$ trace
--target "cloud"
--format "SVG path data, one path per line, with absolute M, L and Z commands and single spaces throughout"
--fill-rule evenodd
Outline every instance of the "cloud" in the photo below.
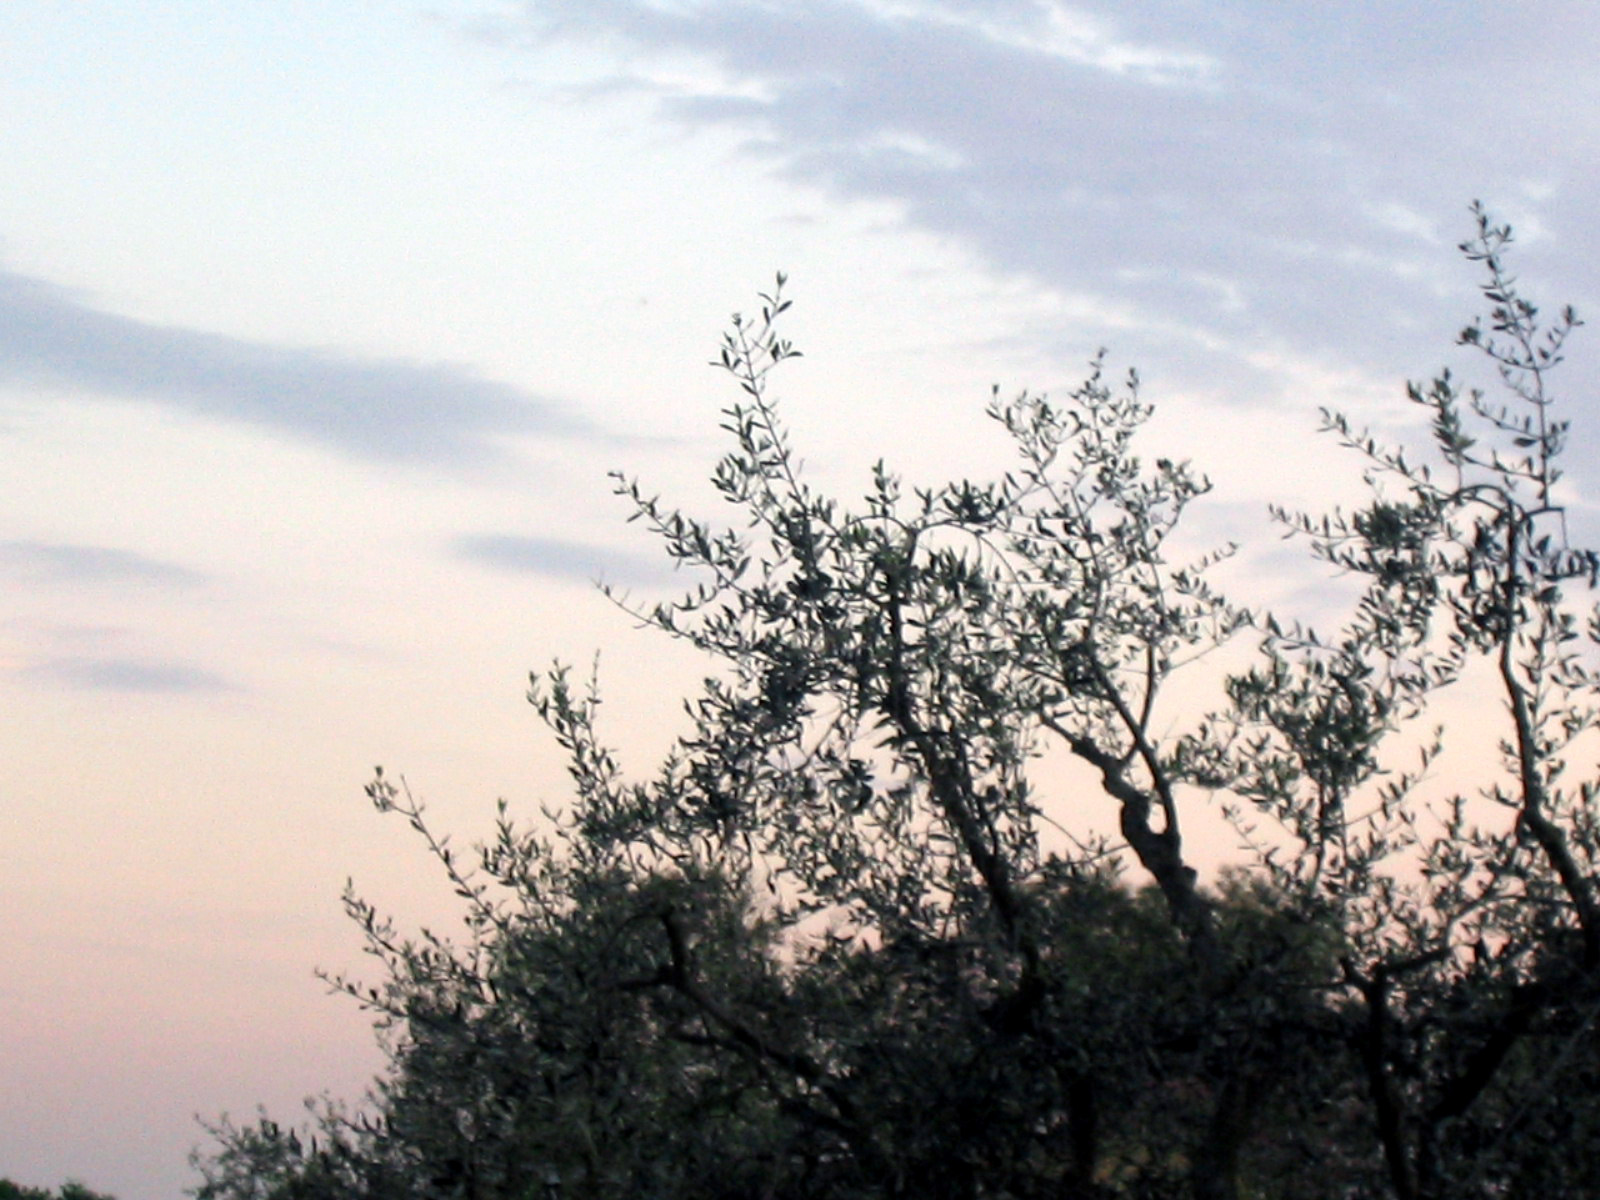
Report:
M 32 664 L 23 671 L 29 677 L 63 684 L 76 689 L 122 693 L 205 694 L 236 690 L 233 685 L 214 673 L 186 662 L 146 659 L 85 657 L 81 658 L 49 658 Z
M 589 432 L 585 425 L 550 402 L 456 365 L 353 357 L 334 350 L 273 345 L 191 329 L 157 325 L 99 310 L 49 282 L 0 269 L 0 381 L 74 392 L 139 399 L 213 418 L 259 426 L 360 458 L 459 465 L 495 458 L 497 436 L 531 433 L 571 435 Z
M 458 536 L 451 544 L 452 551 L 459 557 L 501 570 L 550 577 L 623 585 L 660 584 L 671 580 L 671 567 L 654 558 L 633 555 L 585 543 L 542 538 L 495 534 Z
M 2 541 L 0 545 L 0 574 L 28 583 L 139 585 L 184 588 L 196 586 L 204 581 L 204 575 L 185 567 L 125 550 L 101 546 L 31 541 Z
M 1600 19 L 1570 16 L 1441 21 L 1436 7 L 1414 3 L 1348 8 L 1150 0 L 1145 3 L 915 0 L 538 0 L 520 5 L 523 37 L 536 48 L 581 38 L 613 50 L 613 72 L 593 86 L 650 94 L 674 121 L 743 130 L 746 150 L 782 173 L 845 198 L 894 202 L 911 225 L 962 241 L 998 269 L 1138 314 L 1136 327 L 1064 330 L 1056 349 L 1077 354 L 1110 332 L 1118 351 L 1149 365 L 1181 356 L 1192 379 L 1221 387 L 1260 382 L 1250 357 L 1266 345 L 1409 373 L 1430 369 L 1445 346 L 1417 346 L 1418 324 L 1448 329 L 1471 305 L 1469 268 L 1454 269 L 1452 243 L 1470 232 L 1464 206 L 1477 195 L 1526 228 L 1560 225 L 1563 255 L 1540 261 L 1535 276 L 1563 301 L 1592 285 L 1574 265 L 1593 260 L 1598 121 L 1590 63 L 1600 52 Z
M 0 670 L 24 681 L 82 691 L 134 694 L 199 695 L 239 692 L 240 686 L 221 673 L 195 661 L 186 650 L 192 639 L 184 640 L 183 647 L 162 645 L 163 640 L 124 624 L 64 622 L 55 614 L 44 618 L 17 617 L 0 620 Z

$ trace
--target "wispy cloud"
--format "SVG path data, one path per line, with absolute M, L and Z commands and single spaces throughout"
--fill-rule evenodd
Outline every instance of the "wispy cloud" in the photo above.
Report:
M 206 694 L 237 690 L 234 686 L 217 674 L 187 662 L 146 659 L 87 658 L 49 658 L 30 664 L 23 673 L 33 679 L 56 683 L 77 689 L 121 693 Z
M 583 422 L 548 400 L 456 365 L 355 357 L 329 349 L 273 345 L 186 328 L 162 326 L 103 311 L 48 282 L 0 269 L 0 380 L 68 392 L 138 399 L 219 419 L 256 425 L 362 458 L 459 465 L 496 457 L 496 437 L 529 433 L 576 434 L 591 432 Z
M 184 588 L 196 586 L 205 581 L 203 575 L 184 566 L 125 550 L 103 546 L 33 541 L 0 541 L 0 575 L 27 583 L 138 585 Z
M 223 673 L 197 660 L 186 643 L 181 647 L 125 624 L 79 623 L 52 618 L 32 619 L 24 616 L 0 620 L 0 671 L 35 685 L 81 691 L 181 695 L 217 694 L 240 691 L 240 685 Z
M 501 570 L 558 578 L 602 582 L 623 586 L 657 584 L 671 581 L 671 567 L 654 557 L 636 556 L 585 543 L 543 538 L 496 534 L 458 536 L 451 544 L 452 551 L 459 557 Z
M 1563 262 L 1540 265 L 1539 276 L 1563 301 L 1591 283 L 1569 265 L 1591 261 L 1600 235 L 1589 215 L 1600 178 L 1592 61 L 1600 51 L 1600 23 L 1589 17 L 1440 19 L 1436 6 L 1405 2 L 1362 10 L 1249 2 L 1221 6 L 1162 0 L 1147 3 L 913 0 L 529 0 L 519 6 L 522 36 L 538 47 L 581 38 L 614 50 L 613 72 L 594 86 L 648 93 L 678 122 L 743 130 L 748 152 L 787 174 L 843 197 L 893 201 L 913 225 L 961 240 L 996 267 L 1139 315 L 1115 330 L 1117 348 L 1146 362 L 1178 352 L 1217 385 L 1253 378 L 1248 355 L 1267 343 L 1414 372 L 1418 315 L 1461 306 L 1466 271 L 1452 277 L 1449 242 L 1466 233 L 1465 205 L 1478 194 L 1532 229 L 1542 212 L 1563 216 Z M 1075 353 L 1101 333 L 1088 324 L 1063 333 Z M 1486 109 L 1482 81 L 1497 80 Z

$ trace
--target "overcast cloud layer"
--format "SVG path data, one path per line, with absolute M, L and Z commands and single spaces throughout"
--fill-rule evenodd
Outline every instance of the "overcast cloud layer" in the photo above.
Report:
M 1146 363 L 1174 350 L 1218 384 L 1245 382 L 1273 349 L 1416 370 L 1416 315 L 1464 293 L 1451 248 L 1471 231 L 1465 206 L 1479 197 L 1536 243 L 1545 229 L 1558 233 L 1563 261 L 1539 264 L 1537 277 L 1550 298 L 1581 303 L 1594 293 L 1587 274 L 1564 267 L 1593 261 L 1599 43 L 1586 5 L 1405 4 L 1316 6 L 1240 3 L 1053 4 L 1039 0 L 939 3 L 932 0 L 724 0 L 668 4 L 642 0 L 533 0 L 501 32 L 542 48 L 574 39 L 611 48 L 615 70 L 595 88 L 645 91 L 680 123 L 745 130 L 750 155 L 843 198 L 894 201 L 912 224 L 976 248 L 994 267 L 1102 301 L 1119 347 Z

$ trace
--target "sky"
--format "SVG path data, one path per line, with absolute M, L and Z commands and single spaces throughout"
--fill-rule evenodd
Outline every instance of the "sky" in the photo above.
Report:
M 1157 411 L 1150 447 L 1192 459 L 1216 480 L 1195 536 L 1244 542 L 1237 578 L 1270 597 L 1315 603 L 1318 590 L 1265 520 L 1267 502 L 1315 506 L 1349 493 L 1355 470 L 1315 437 L 1320 404 L 1406 437 L 1403 383 L 1463 360 L 1452 337 L 1476 309 L 1473 272 L 1455 252 L 1477 198 L 1519 230 L 1515 263 L 1537 300 L 1599 309 L 1600 16 L 1589 2 L 1331 4 L 898 0 L 6 0 L 0 7 L 0 1004 L 0 1177 L 49 1186 L 71 1176 L 126 1200 L 167 1200 L 195 1182 L 186 1155 L 221 1113 L 293 1120 L 310 1093 L 357 1097 L 380 1063 L 364 1015 L 320 985 L 312 969 L 361 973 L 360 939 L 338 906 L 345 879 L 403 923 L 450 921 L 449 895 L 402 824 L 374 813 L 361 793 L 376 764 L 403 776 L 460 844 L 488 831 L 497 797 L 531 820 L 564 795 L 562 762 L 523 698 L 528 671 L 598 657 L 608 730 L 636 771 L 648 772 L 701 665 L 595 592 L 597 577 L 653 600 L 680 583 L 610 490 L 614 469 L 705 515 L 729 382 L 708 365 L 729 316 L 788 271 L 794 360 L 777 389 L 809 470 L 850 496 L 880 455 L 915 481 L 996 472 L 1011 460 L 983 412 L 991 390 L 1068 389 L 1100 346 L 1117 372 L 1136 365 Z M 1563 372 L 1578 446 L 1595 421 L 1600 354 L 1581 333 Z M 1579 452 L 1566 497 L 1583 525 L 1600 481 Z

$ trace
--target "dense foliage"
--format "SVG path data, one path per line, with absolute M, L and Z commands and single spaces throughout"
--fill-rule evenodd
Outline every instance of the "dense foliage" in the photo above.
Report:
M 1546 322 L 1506 270 L 1508 231 L 1482 214 L 1464 252 L 1483 269 L 1488 316 L 1461 336 L 1494 366 L 1497 398 L 1463 388 L 1448 374 L 1409 391 L 1431 434 L 1422 450 L 1386 446 L 1328 412 L 1325 426 L 1363 460 L 1369 501 L 1325 516 L 1277 514 L 1319 560 L 1360 581 L 1360 595 L 1336 632 L 1325 636 L 1224 598 L 1206 579 L 1217 557 L 1178 562 L 1172 534 L 1208 485 L 1187 464 L 1135 454 L 1148 405 L 1100 368 L 1064 399 L 1029 394 L 991 406 L 1019 461 L 1002 479 L 909 490 L 881 463 L 854 509 L 813 490 L 773 408 L 769 374 L 795 351 L 779 336 L 782 278 L 755 321 L 735 320 L 719 359 L 741 389 L 723 424 L 733 444 L 712 479 L 738 517 L 724 528 L 687 516 L 621 477 L 617 489 L 695 583 L 683 598 L 636 611 L 650 626 L 703 650 L 713 664 L 675 751 L 648 780 L 627 778 L 597 731 L 598 693 L 559 667 L 534 682 L 531 699 L 569 757 L 575 798 L 541 833 L 509 820 L 467 867 L 434 835 L 408 791 L 380 773 L 369 794 L 420 832 L 467 905 L 465 938 L 403 937 L 356 895 L 346 901 L 382 967 L 380 983 L 334 982 L 379 1015 L 392 1066 L 363 1108 L 323 1107 L 308 1130 L 222 1124 L 200 1200 L 416 1197 L 1455 1197 L 1600 1195 L 1600 1052 L 1600 902 L 1595 895 L 1597 618 L 1576 606 L 1600 560 L 1568 543 L 1558 465 L 1567 437 L 1547 386 L 1575 317 Z M 1457 794 L 1429 773 L 1450 755 L 1429 718 L 1440 695 L 1477 691 L 1474 743 L 1497 721 L 1498 757 Z M 1185 821 L 1207 805 L 1230 815 L 1250 856 L 1206 886 L 1185 850 Z M 1114 814 L 1102 837 L 1068 837 L 1094 811 Z M 1206 653 L 1226 644 L 1231 675 Z
M 0 1178 L 0 1200 L 113 1200 L 112 1197 L 93 1191 L 81 1183 L 70 1180 L 55 1190 L 20 1185 L 7 1178 Z

